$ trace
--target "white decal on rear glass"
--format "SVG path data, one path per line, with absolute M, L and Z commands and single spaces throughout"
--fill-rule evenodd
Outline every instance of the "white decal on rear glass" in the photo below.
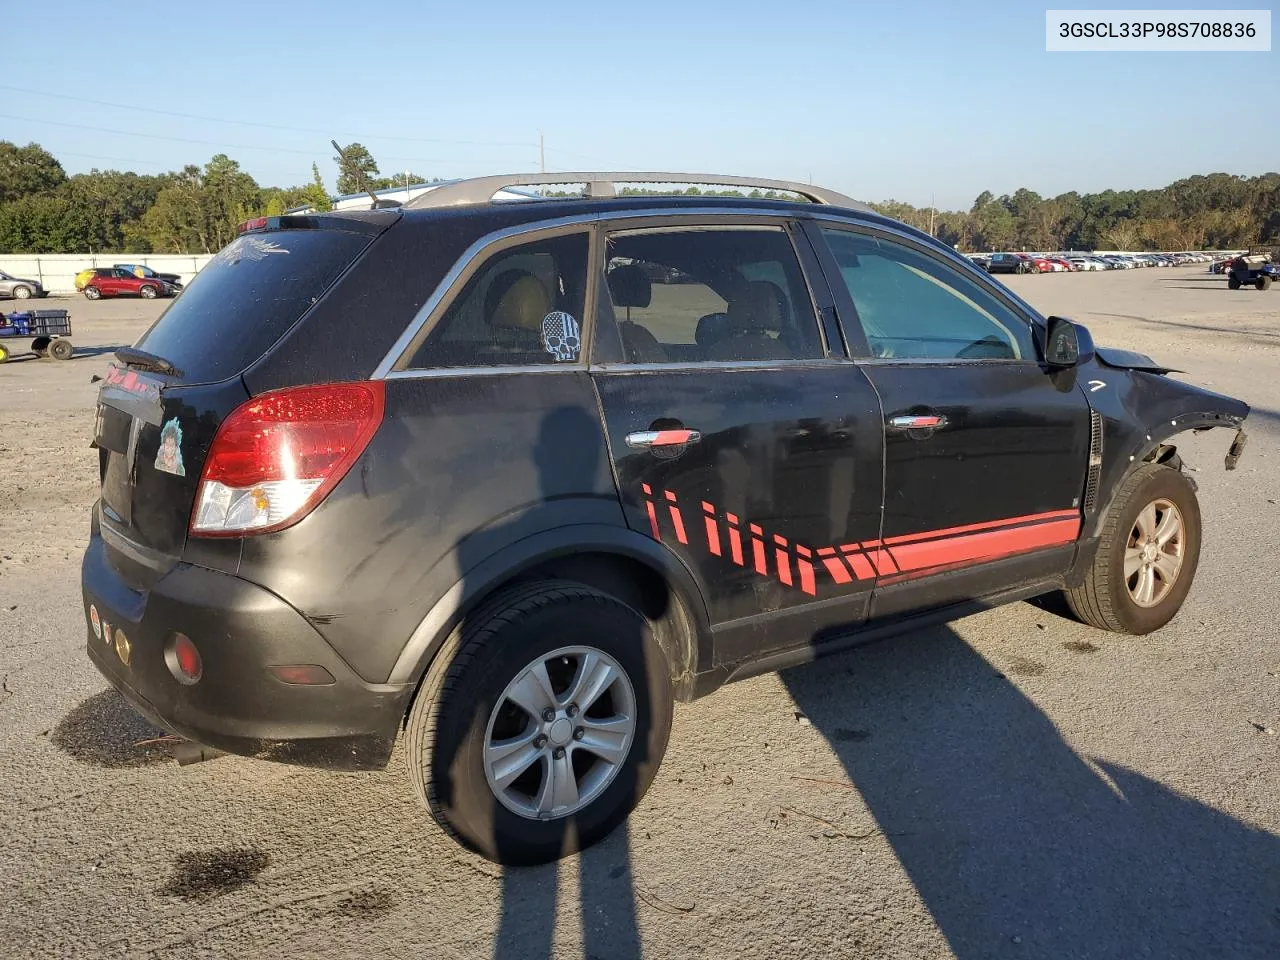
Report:
M 230 265 L 235 265 L 245 259 L 253 261 L 261 261 L 273 254 L 286 254 L 290 252 L 273 241 L 265 240 L 259 237 L 242 236 L 224 248 L 216 255 L 215 260 L 219 260 Z

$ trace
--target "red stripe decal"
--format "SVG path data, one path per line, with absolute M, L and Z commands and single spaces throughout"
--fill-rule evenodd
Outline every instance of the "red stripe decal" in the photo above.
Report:
M 684 544 L 688 543 L 685 529 L 679 507 L 673 503 L 669 505 L 669 510 L 679 543 Z
M 894 548 L 894 555 L 904 572 L 957 563 L 988 561 L 1013 554 L 1072 542 L 1077 538 L 1081 521 L 1077 515 L 1071 518 L 1011 528 L 988 530 L 944 539 L 899 545 Z
M 887 538 L 882 542 L 886 545 L 893 545 L 921 540 L 952 536 L 978 531 L 1050 520 L 1070 519 L 1078 516 L 1078 510 L 1061 510 L 1043 513 L 941 529 L 908 534 Z
M 828 557 L 833 555 L 837 552 L 834 547 L 826 547 L 820 548 L 816 551 L 819 557 Z
M 793 586 L 793 581 L 790 566 L 790 559 L 788 553 L 782 549 L 775 549 L 775 559 L 777 567 L 779 580 L 786 586 Z
M 660 530 L 656 516 L 656 512 L 655 507 L 652 501 L 646 500 L 646 506 L 648 517 L 650 522 L 652 535 L 655 540 L 661 540 Z
M 848 571 L 845 567 L 843 562 L 837 557 L 830 557 L 823 560 L 824 565 L 834 581 L 838 584 L 846 584 L 852 581 Z
M 705 513 L 705 526 L 709 552 L 715 556 L 722 556 L 718 524 L 714 516 L 714 508 L 712 504 L 703 501 L 702 506 Z
M 795 550 L 799 556 L 807 558 L 812 555 L 810 549 L 800 545 L 796 545 Z
M 731 554 L 732 561 L 736 564 L 740 566 L 744 565 L 743 554 L 740 532 L 736 525 L 738 519 L 733 515 L 728 513 L 727 517 L 730 523 L 729 534 Z
M 765 553 L 764 542 L 758 537 L 752 536 L 752 542 L 755 572 L 761 575 L 767 575 L 766 557 Z M 752 525 L 753 532 L 758 531 L 759 528 Z
M 806 594 L 812 596 L 816 595 L 816 590 L 814 568 L 811 562 L 806 559 L 799 559 L 797 563 L 802 591 Z
M 876 575 L 870 563 L 865 555 L 858 553 L 848 555 L 845 559 L 849 564 L 858 579 L 870 579 Z

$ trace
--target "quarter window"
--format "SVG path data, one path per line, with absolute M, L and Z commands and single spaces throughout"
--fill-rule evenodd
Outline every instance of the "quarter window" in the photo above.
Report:
M 1028 323 L 973 280 L 905 244 L 849 231 L 822 229 L 856 309 L 873 357 L 899 359 L 973 359 L 1034 360 L 1036 355 Z
M 588 237 L 585 232 L 534 241 L 495 253 L 470 279 L 432 329 L 407 366 L 411 368 L 542 365 L 577 362 L 581 357 Z
M 712 228 L 701 229 L 655 229 L 612 233 L 607 242 L 606 285 L 625 361 L 649 363 L 785 360 L 821 358 L 824 354 L 817 322 L 792 243 L 782 227 Z

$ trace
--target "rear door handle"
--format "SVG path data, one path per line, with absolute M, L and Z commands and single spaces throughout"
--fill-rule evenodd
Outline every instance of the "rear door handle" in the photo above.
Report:
M 625 440 L 627 446 L 637 449 L 647 449 L 659 447 L 681 446 L 700 441 L 702 436 L 700 431 L 690 429 L 680 428 L 654 431 L 638 431 L 627 434 Z
M 920 414 L 916 415 L 899 415 L 888 419 L 888 426 L 895 430 L 939 429 L 946 426 L 947 422 L 946 417 L 939 414 Z

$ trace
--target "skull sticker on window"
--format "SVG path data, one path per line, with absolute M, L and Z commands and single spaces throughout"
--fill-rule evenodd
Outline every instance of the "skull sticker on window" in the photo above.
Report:
M 553 311 L 545 316 L 542 321 L 541 330 L 542 341 L 546 352 L 553 355 L 557 362 L 572 362 L 577 360 L 580 354 L 581 344 L 579 325 L 574 317 L 564 311 Z

